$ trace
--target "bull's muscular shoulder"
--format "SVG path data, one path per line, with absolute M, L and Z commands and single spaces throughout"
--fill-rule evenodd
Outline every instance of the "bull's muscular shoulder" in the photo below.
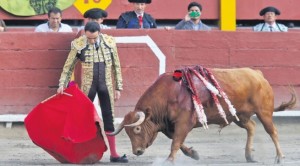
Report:
M 262 74 L 262 72 L 261 71 L 256 69 L 256 70 L 250 68 L 244 67 L 246 68 L 237 68 L 225 69 L 217 68 L 213 68 L 212 71 L 218 73 L 236 73 L 234 74 L 241 73 L 258 73 Z
M 115 47 L 116 44 L 115 41 L 114 37 L 106 34 L 101 34 L 102 38 L 107 45 L 112 48 Z
M 263 79 L 263 74 L 260 70 L 256 70 L 249 68 L 241 68 L 223 69 L 218 69 L 216 68 L 212 70 L 213 74 L 217 76 L 217 78 L 225 80 L 229 80 L 233 81 L 234 80 L 241 81 L 241 79 L 248 80 L 254 78 L 255 78 L 258 80 Z
M 252 93 L 264 88 L 265 93 L 269 92 L 271 93 L 272 89 L 269 83 L 264 77 L 261 71 L 248 68 L 234 68 L 232 69 L 213 69 L 212 72 L 216 79 L 220 85 L 229 96 L 239 96 L 239 99 L 246 100 L 246 98 L 251 97 Z
M 80 51 L 84 48 L 86 47 L 87 43 L 87 39 L 85 35 L 81 36 L 80 37 L 75 39 L 76 40 L 73 40 L 71 44 L 72 48 L 74 48 L 79 51 Z
M 262 76 L 263 76 L 263 75 L 262 71 L 257 69 L 257 70 L 254 71 L 256 72 Z

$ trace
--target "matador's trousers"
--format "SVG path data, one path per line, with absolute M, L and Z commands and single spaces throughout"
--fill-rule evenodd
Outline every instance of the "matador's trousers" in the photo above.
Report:
M 93 79 L 92 84 L 90 90 L 88 94 L 89 99 L 93 102 L 93 101 L 97 93 L 100 101 L 100 106 L 103 120 L 104 126 L 104 131 L 112 132 L 114 131 L 113 118 L 111 105 L 109 93 L 106 85 L 105 76 L 105 66 L 104 62 L 96 62 L 98 63 L 94 63 L 93 75 Z

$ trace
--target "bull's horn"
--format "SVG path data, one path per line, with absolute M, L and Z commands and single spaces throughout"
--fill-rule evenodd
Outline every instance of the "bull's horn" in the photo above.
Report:
M 124 121 L 121 122 L 121 123 L 115 131 L 111 133 L 106 133 L 106 135 L 111 136 L 117 135 L 120 131 L 121 132 L 124 127 Z
M 145 118 L 145 116 L 144 112 L 138 111 L 140 112 L 136 112 L 136 116 L 138 116 L 138 118 L 139 118 L 137 122 L 131 124 L 125 125 L 124 126 L 128 127 L 132 127 L 137 126 L 144 122 Z

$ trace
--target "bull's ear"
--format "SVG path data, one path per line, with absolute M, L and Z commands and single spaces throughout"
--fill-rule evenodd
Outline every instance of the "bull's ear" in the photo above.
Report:
M 145 118 L 146 122 L 148 119 L 149 121 L 152 115 L 152 113 L 151 108 L 147 108 L 145 111 Z

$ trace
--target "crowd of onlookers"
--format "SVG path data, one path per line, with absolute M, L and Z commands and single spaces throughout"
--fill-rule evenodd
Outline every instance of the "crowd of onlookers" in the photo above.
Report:
M 117 21 L 116 26 L 117 29 L 125 28 L 128 29 L 140 29 L 157 28 L 157 24 L 155 19 L 149 14 L 145 12 L 147 5 L 151 3 L 151 0 L 128 0 L 133 5 L 133 10 L 122 13 Z M 174 29 L 179 30 L 183 29 L 184 30 L 211 30 L 211 27 L 205 24 L 201 20 L 202 10 L 202 6 L 197 2 L 190 2 L 187 7 L 187 13 L 181 21 L 176 24 Z M 264 22 L 257 25 L 253 27 L 253 31 L 281 32 L 287 32 L 288 28 L 284 25 L 276 22 L 276 17 L 280 15 L 280 11 L 274 7 L 270 6 L 265 8 L 260 11 L 259 15 L 263 17 Z M 62 12 L 59 8 L 55 8 L 49 9 L 48 14 L 48 21 L 40 25 L 35 28 L 35 32 L 73 32 L 72 28 L 68 25 L 61 22 L 62 20 Z M 94 8 L 89 10 L 84 13 L 84 18 L 86 18 L 88 22 L 90 21 L 94 21 L 99 23 L 101 29 L 111 29 L 112 27 L 103 24 L 103 20 L 108 16 L 107 12 L 99 8 Z M 0 32 L 6 31 L 6 26 L 3 20 L 0 20 Z M 173 28 L 171 27 L 167 26 L 163 28 L 168 30 Z M 84 26 L 77 29 L 82 30 Z

